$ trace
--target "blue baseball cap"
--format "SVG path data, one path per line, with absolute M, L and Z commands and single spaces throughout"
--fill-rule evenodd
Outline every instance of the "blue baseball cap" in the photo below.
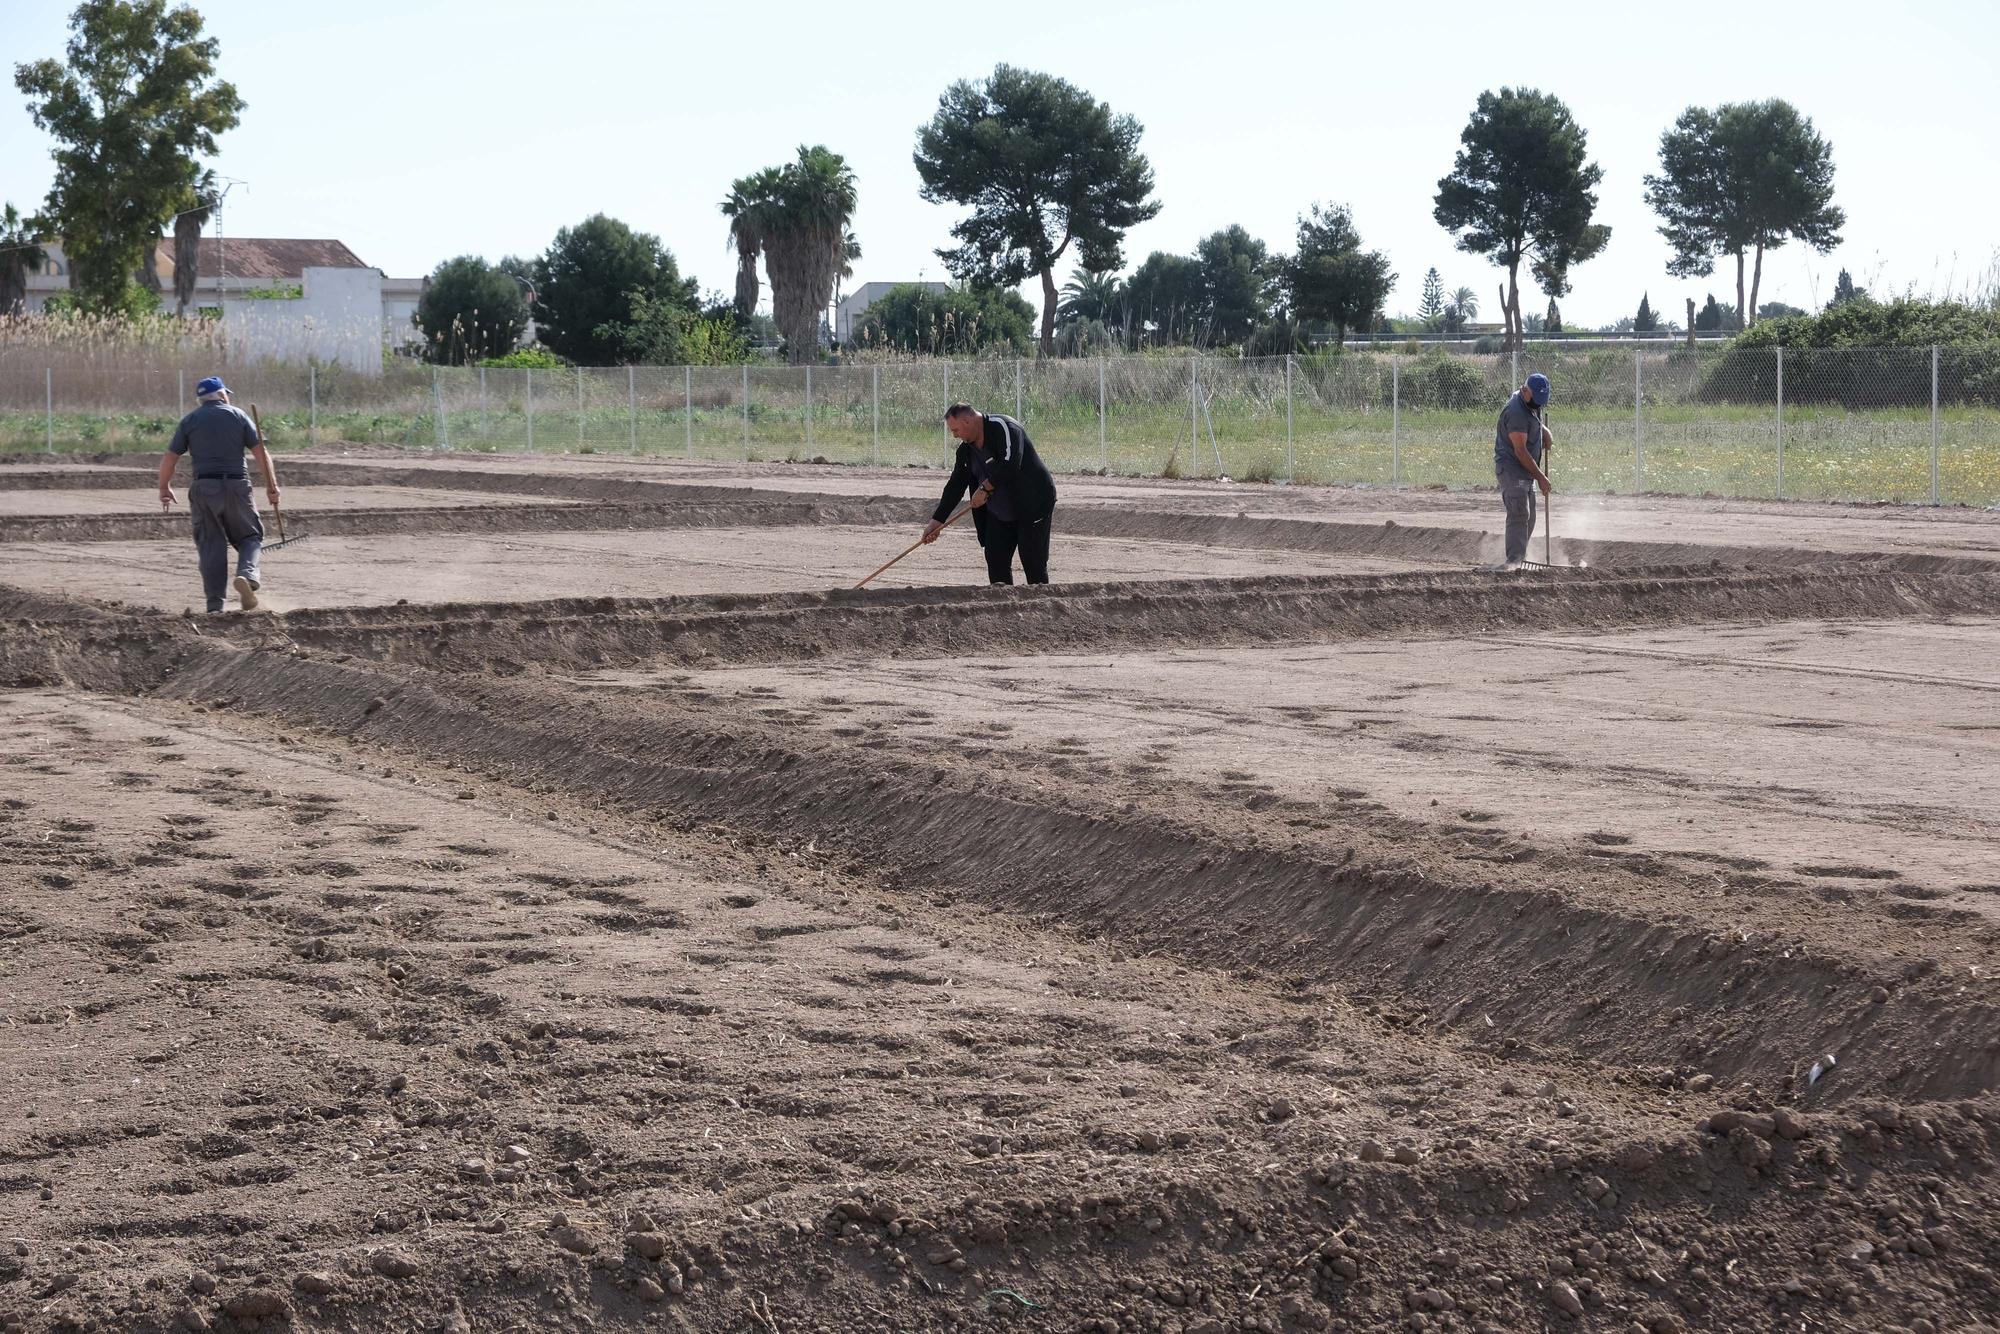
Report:
M 1537 372 L 1527 376 L 1526 386 L 1534 404 L 1539 407 L 1547 405 L 1550 395 L 1550 382 L 1545 374 Z
M 227 388 L 223 380 L 216 376 L 210 376 L 199 381 L 196 386 L 196 391 L 198 398 L 205 398 L 210 396 L 227 392 Z

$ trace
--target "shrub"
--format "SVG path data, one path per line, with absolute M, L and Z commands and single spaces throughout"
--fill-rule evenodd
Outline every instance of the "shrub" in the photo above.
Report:
M 1931 393 L 1930 346 L 1941 347 L 1938 391 L 1942 403 L 2000 404 L 2000 313 L 1955 303 L 1902 299 L 1887 304 L 1857 297 L 1837 303 L 1818 316 L 1790 316 L 1761 323 L 1732 340 L 1726 352 L 1706 369 L 1696 396 L 1702 402 L 1776 403 L 1777 349 L 1784 348 L 1784 395 L 1787 403 L 1835 405 L 1850 410 L 1929 406 Z
M 1886 304 L 1860 297 L 1833 305 L 1819 316 L 1791 316 L 1762 322 L 1733 339 L 1730 348 L 1869 348 L 1949 346 L 2000 344 L 2000 311 L 1976 308 L 1955 302 L 1900 299 Z
M 553 353 L 542 347 L 519 348 L 503 356 L 486 358 L 475 364 L 481 367 L 499 369 L 537 369 L 552 370 L 565 368 L 568 364 Z
M 1401 374 L 1400 389 L 1403 405 L 1414 410 L 1463 411 L 1481 406 L 1490 396 L 1486 379 L 1478 367 L 1464 358 L 1445 354 L 1433 354 L 1405 367 Z

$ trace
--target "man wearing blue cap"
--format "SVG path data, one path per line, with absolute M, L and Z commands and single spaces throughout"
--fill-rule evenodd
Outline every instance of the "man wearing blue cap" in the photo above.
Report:
M 1523 387 L 1511 397 L 1500 413 L 1495 446 L 1496 476 L 1506 513 L 1505 560 L 1510 567 L 1524 562 L 1536 520 L 1536 491 L 1547 497 L 1553 486 L 1541 465 L 1546 448 L 1552 447 L 1553 438 L 1541 415 L 1550 397 L 1550 381 L 1540 372 L 1529 375 Z
M 181 454 L 191 455 L 194 477 L 187 495 L 208 613 L 224 611 L 229 549 L 237 553 L 236 589 L 242 610 L 255 609 L 261 584 L 259 559 L 264 532 L 254 504 L 245 454 L 253 454 L 265 478 L 269 501 L 277 508 L 281 495 L 273 463 L 252 419 L 231 404 L 229 390 L 219 377 L 206 377 L 195 386 L 200 406 L 181 420 L 158 469 L 159 495 L 163 510 L 173 506 L 172 480 Z

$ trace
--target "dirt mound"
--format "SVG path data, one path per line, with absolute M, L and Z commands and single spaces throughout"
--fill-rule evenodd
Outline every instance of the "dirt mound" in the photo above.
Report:
M 1303 519 L 1205 515 L 1130 506 L 1108 507 L 1064 507 L 1058 521 L 1063 531 L 1078 535 L 1145 539 L 1215 546 L 1340 553 L 1468 564 L 1497 561 L 1502 555 L 1500 534 L 1463 529 L 1389 523 L 1367 525 Z M 2000 561 L 1915 554 L 1834 557 L 1825 552 L 1783 547 L 1556 538 L 1556 564 L 1621 569 L 1715 565 L 1773 570 L 1810 568 L 1836 561 L 1843 564 L 1869 563 L 1914 572 L 1979 572 L 2000 570 Z M 1541 557 L 1539 541 L 1531 554 Z
M 799 503 L 746 500 L 740 491 L 726 502 L 675 500 L 669 502 L 549 506 L 544 508 L 529 505 L 315 510 L 309 506 L 285 508 L 290 534 L 331 536 L 600 531 L 666 528 L 773 527 L 910 523 L 912 508 L 907 502 L 838 499 Z M 0 521 L 0 542 L 97 542 L 153 539 L 185 542 L 189 524 L 184 514 L 14 516 Z M 287 483 L 303 485 L 287 474 Z
M 842 590 L 815 594 L 724 595 L 651 600 L 558 599 L 528 604 L 462 604 L 301 611 L 270 622 L 229 622 L 215 629 L 237 643 L 282 642 L 449 670 L 514 672 L 534 666 L 567 671 L 638 662 L 701 664 L 795 660 L 820 656 L 951 655 L 971 642 L 1004 644 L 1017 653 L 1284 642 L 1403 634 L 1432 635 L 1799 618 L 1977 614 L 2000 609 L 2000 574 L 1904 574 L 1866 564 L 1787 573 L 1669 569 L 1642 573 L 1570 570 L 1347 577 L 1270 578 L 998 588 Z

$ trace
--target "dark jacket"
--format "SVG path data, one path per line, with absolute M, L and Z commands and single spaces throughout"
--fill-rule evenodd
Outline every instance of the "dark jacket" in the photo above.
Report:
M 959 444 L 954 467 L 933 517 L 940 522 L 949 518 L 967 492 L 979 486 L 979 471 L 975 468 L 973 451 L 979 448 L 986 475 L 993 480 L 996 492 L 1004 495 L 1018 523 L 1035 523 L 1049 518 L 1056 504 L 1057 494 L 1053 478 L 1040 459 L 1024 427 L 1017 420 L 997 413 L 984 416 L 984 441 L 978 446 L 964 441 Z M 987 511 L 983 507 L 972 511 L 983 544 Z

